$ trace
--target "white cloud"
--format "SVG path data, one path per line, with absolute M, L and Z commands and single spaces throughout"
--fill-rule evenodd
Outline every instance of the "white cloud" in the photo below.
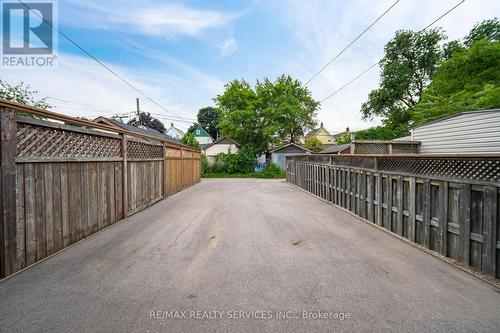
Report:
M 171 38 L 177 35 L 197 35 L 205 30 L 225 26 L 237 16 L 230 13 L 224 13 L 211 10 L 195 9 L 187 7 L 181 4 L 161 4 L 144 1 L 138 6 L 136 1 L 121 1 L 113 0 L 104 2 L 93 0 L 83 1 L 69 0 L 72 5 L 61 19 L 64 24 L 87 28 L 123 31 L 130 33 L 159 36 Z
M 282 65 L 282 71 L 292 73 L 304 82 L 318 71 L 368 25 L 392 4 L 395 0 L 375 1 L 358 0 L 352 1 L 321 1 L 309 2 L 290 0 L 286 5 L 273 8 L 277 12 L 281 13 L 282 22 L 288 27 L 297 42 L 295 51 Z M 342 55 L 308 85 L 316 99 L 320 100 L 342 86 L 382 57 L 384 45 L 394 36 L 395 31 L 402 29 L 420 30 L 460 1 L 456 0 L 437 1 L 431 0 L 421 1 L 401 1 L 355 44 Z M 346 126 L 356 130 L 379 124 L 377 120 L 366 122 L 362 120 L 359 111 L 369 92 L 377 87 L 379 79 L 378 68 L 375 68 L 323 104 L 318 119 L 324 122 L 326 127 L 332 132 L 343 131 Z M 496 2 L 488 0 L 465 1 L 455 10 L 436 24 L 444 28 L 450 39 L 460 38 L 467 34 L 475 23 L 494 16 L 499 10 L 500 5 Z
M 237 43 L 235 39 L 231 37 L 226 39 L 225 40 L 222 45 L 219 46 L 220 50 L 220 55 L 221 57 L 225 57 L 230 55 L 237 51 L 237 47 L 238 49 Z
M 73 116 L 82 116 L 90 118 L 127 113 L 135 110 L 135 100 L 138 96 L 141 100 L 141 110 L 148 112 L 161 114 L 160 119 L 164 124 L 168 124 L 172 121 L 166 118 L 173 116 L 150 102 L 128 86 L 91 60 L 83 57 L 59 53 L 59 67 L 55 69 L 33 70 L 6 70 L 2 72 L 2 78 L 10 83 L 16 83 L 22 81 L 29 83 L 33 89 L 39 90 L 39 97 L 49 96 L 62 99 L 77 103 L 73 104 L 52 100 L 48 101 L 56 107 L 54 111 Z M 207 105 L 213 96 L 221 90 L 224 84 L 216 78 L 200 72 L 195 68 L 171 58 L 168 62 L 170 67 L 176 67 L 181 75 L 162 74 L 162 71 L 154 70 L 140 72 L 107 64 L 116 72 L 143 92 L 171 111 L 177 116 L 194 119 L 199 108 Z M 187 129 L 190 124 L 173 120 L 179 128 Z

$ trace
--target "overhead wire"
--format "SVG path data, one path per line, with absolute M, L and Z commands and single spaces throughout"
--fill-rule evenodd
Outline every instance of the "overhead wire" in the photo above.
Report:
M 330 94 L 320 101 L 320 103 L 322 103 L 328 99 L 335 95 L 357 80 L 369 71 L 379 64 L 381 60 L 379 60 L 363 71 L 357 75 L 352 79 L 341 87 Z M 418 31 L 420 32 L 425 31 L 450 13 L 466 1 L 462 0 L 462 1 L 456 4 L 451 8 L 421 30 Z

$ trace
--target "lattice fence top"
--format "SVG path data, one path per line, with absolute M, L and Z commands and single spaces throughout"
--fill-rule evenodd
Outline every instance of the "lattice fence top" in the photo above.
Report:
M 138 159 L 159 158 L 163 158 L 163 145 L 159 144 L 149 143 L 140 141 L 136 141 L 128 140 L 127 143 L 127 157 L 131 159 Z
M 483 159 L 477 158 L 471 159 L 449 158 L 427 158 L 423 159 L 397 158 L 386 158 L 382 157 L 378 159 L 378 170 L 390 172 L 401 172 L 424 176 L 429 178 L 435 177 L 453 179 L 459 179 L 475 181 L 485 181 L 500 182 L 500 159 Z
M 354 144 L 355 148 L 354 149 L 355 153 L 360 154 L 388 154 L 389 152 L 389 147 L 387 144 L 373 143 L 356 143 Z
M 359 154 L 403 154 L 418 153 L 419 149 L 419 143 L 401 142 L 366 142 L 361 141 L 357 142 L 354 142 L 354 153 Z
M 445 180 L 458 180 L 474 182 L 500 183 L 500 157 L 418 157 L 418 154 L 414 157 L 382 156 L 373 157 L 369 156 L 330 156 L 331 160 L 326 163 L 323 156 L 312 155 L 314 156 L 298 156 L 288 157 L 288 161 L 307 162 L 325 164 L 372 170 L 378 172 L 383 172 L 406 175 L 411 175 L 416 177 L 442 179 Z
M 89 134 L 81 132 L 69 131 L 51 127 L 46 127 L 20 122 L 17 127 L 17 157 L 44 158 L 50 157 L 55 158 L 110 158 L 121 157 L 121 140 L 106 136 L 101 136 Z

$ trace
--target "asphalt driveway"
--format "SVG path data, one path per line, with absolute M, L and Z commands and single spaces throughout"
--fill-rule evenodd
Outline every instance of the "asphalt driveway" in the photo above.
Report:
M 207 180 L 156 204 L 27 270 L 0 283 L 0 332 L 180 332 L 185 331 L 212 332 L 219 331 L 244 332 L 344 331 L 363 332 L 394 331 L 416 332 L 500 331 L 500 291 L 489 285 L 419 250 L 284 182 L 246 179 L 242 180 Z

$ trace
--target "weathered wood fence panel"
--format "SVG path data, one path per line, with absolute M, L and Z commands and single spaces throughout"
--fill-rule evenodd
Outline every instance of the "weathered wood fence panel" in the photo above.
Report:
M 375 156 L 337 155 L 327 156 L 287 156 L 286 171 L 287 181 L 390 231 L 422 246 L 496 278 L 500 278 L 500 156 L 494 156 Z
M 168 196 L 200 181 L 200 152 L 189 147 L 152 138 L 121 132 L 113 128 L 90 123 L 51 113 L 46 115 L 62 118 L 72 124 L 14 116 L 16 111 L 32 112 L 16 106 L 15 108 L 1 108 L 0 113 L 1 143 L 1 198 L 2 214 L 0 218 L 0 278 L 5 277 L 34 263 Z M 45 112 L 34 110 L 37 115 Z

